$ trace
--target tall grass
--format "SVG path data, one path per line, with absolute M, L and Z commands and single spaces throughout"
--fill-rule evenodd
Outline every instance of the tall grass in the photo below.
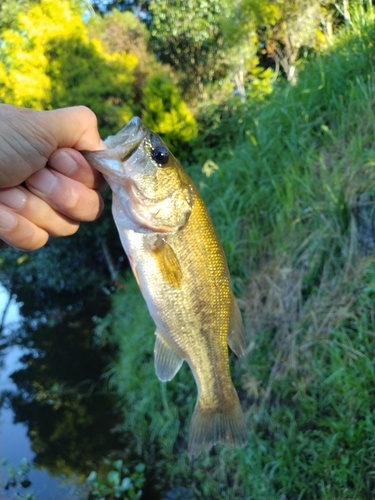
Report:
M 220 169 L 207 178 L 201 171 L 202 165 L 192 166 L 191 172 L 206 201 L 224 245 L 236 290 L 244 313 L 248 346 L 243 360 L 233 365 L 234 379 L 246 412 L 250 441 L 246 449 L 233 451 L 220 448 L 210 456 L 204 456 L 191 463 L 185 453 L 188 422 L 195 401 L 195 390 L 191 375 L 185 368 L 166 387 L 157 383 L 152 360 L 153 328 L 133 281 L 127 281 L 125 291 L 115 295 L 113 312 L 100 327 L 101 335 L 113 338 L 119 345 L 119 357 L 110 372 L 124 410 L 124 429 L 163 491 L 183 484 L 196 498 L 249 499 L 373 498 L 375 487 L 374 345 L 375 319 L 375 263 L 371 252 L 375 247 L 373 204 L 375 192 L 375 104 L 373 27 L 357 31 L 346 31 L 327 52 L 306 63 L 295 87 L 285 84 L 260 106 L 250 107 L 240 123 L 234 117 L 230 136 L 237 134 L 233 147 L 221 154 L 196 143 L 200 155 L 217 163 Z M 227 121 L 221 131 L 226 145 Z
M 286 233 L 297 242 L 319 226 L 322 212 L 338 210 L 338 216 L 345 216 L 345 207 L 341 203 L 345 189 L 350 190 L 351 177 L 370 175 L 369 182 L 373 182 L 374 176 L 363 166 L 374 160 L 374 113 L 371 105 L 374 91 L 374 48 L 370 34 L 343 38 L 326 54 L 307 64 L 301 72 L 297 87 L 286 85 L 275 91 L 271 99 L 259 110 L 250 110 L 241 127 L 233 123 L 241 139 L 231 154 L 231 159 L 219 163 L 220 170 L 207 180 L 197 177 L 203 193 L 225 245 L 231 271 L 240 276 L 246 276 L 264 260 L 291 248 Z M 207 151 L 207 158 L 215 159 L 216 151 Z

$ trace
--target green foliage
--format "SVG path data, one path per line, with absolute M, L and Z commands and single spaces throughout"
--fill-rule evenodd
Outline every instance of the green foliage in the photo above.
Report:
M 109 53 L 114 54 L 119 53 L 136 55 L 137 63 L 132 74 L 134 81 L 132 88 L 133 94 L 123 101 L 132 103 L 133 114 L 139 114 L 146 126 L 163 137 L 167 144 L 173 148 L 177 148 L 186 143 L 196 134 L 196 123 L 194 117 L 181 97 L 179 91 L 166 70 L 147 50 L 148 33 L 144 25 L 128 12 L 122 13 L 115 11 L 101 19 L 95 18 L 91 21 L 89 28 L 91 34 L 99 39 Z M 122 94 L 116 91 L 111 94 L 118 96 Z M 99 113 L 99 116 L 105 115 L 105 113 Z
M 333 213 L 345 215 L 345 210 L 340 211 L 343 189 L 347 189 L 347 198 L 354 196 L 351 191 L 353 172 L 358 180 L 365 174 L 368 151 L 372 148 L 372 134 L 367 132 L 374 122 L 372 110 L 367 106 L 371 93 L 371 70 L 373 45 L 364 32 L 362 36 L 343 39 L 322 58 L 311 61 L 300 75 L 300 80 L 294 91 L 288 84 L 282 86 L 261 105 L 233 108 L 233 119 L 227 114 L 214 117 L 215 128 L 208 129 L 208 140 L 212 140 L 215 147 L 220 147 L 220 136 L 227 161 L 218 161 L 219 170 L 211 177 L 209 187 L 203 176 L 198 178 L 204 197 L 216 216 L 215 220 L 222 236 L 232 272 L 241 276 L 248 276 L 265 258 L 270 258 L 276 252 L 280 255 L 295 242 L 296 247 L 315 230 L 317 223 L 323 224 L 322 209 L 331 207 Z M 217 155 L 208 149 L 204 151 L 206 137 L 202 134 L 194 141 L 202 162 Z M 348 130 L 356 123 L 367 131 L 365 135 L 359 129 L 354 132 Z M 358 153 L 358 142 L 357 137 L 361 137 L 362 164 Z M 348 155 L 353 158 L 351 171 L 347 169 Z M 337 153 L 335 143 L 346 153 Z M 357 121 L 364 112 L 367 120 Z M 332 184 L 337 190 L 332 197 Z M 327 156 L 326 147 L 330 152 Z
M 3 31 L 4 44 L 2 48 L 2 58 L 6 63 L 0 66 L 0 80 L 3 84 L 0 99 L 8 103 L 41 109 L 48 109 L 78 104 L 85 104 L 92 108 L 98 116 L 103 135 L 119 129 L 133 115 L 132 102 L 134 98 L 133 76 L 132 72 L 137 64 L 136 56 L 124 53 L 105 54 L 100 42 L 88 39 L 87 30 L 81 18 L 81 12 L 75 12 L 72 5 L 66 1 L 57 3 L 52 0 L 44 0 L 39 4 L 34 5 L 26 14 L 19 15 L 18 29 Z
M 220 19 L 227 16 L 231 10 L 231 2 L 227 1 L 207 0 L 179 0 L 171 3 L 167 0 L 160 0 L 150 2 L 150 9 L 152 17 L 151 29 L 151 45 L 159 60 L 172 66 L 178 73 L 180 86 L 184 94 L 188 93 L 196 98 L 203 89 L 204 85 L 220 78 L 226 74 L 228 63 L 220 26 Z
M 26 489 L 30 487 L 31 483 L 29 478 L 29 474 L 33 467 L 31 463 L 24 457 L 20 462 L 17 468 L 12 467 L 8 465 L 8 459 L 1 459 L 1 466 L 6 470 L 7 479 L 4 485 L 4 490 L 8 490 L 20 487 Z M 25 500 L 34 500 L 34 494 L 30 492 L 24 494 L 22 490 L 16 492 L 17 498 Z
M 0 101 L 12 104 L 40 109 L 47 109 L 82 104 L 89 106 L 97 114 L 101 133 L 104 137 L 117 132 L 133 115 L 142 114 L 142 106 L 146 107 L 145 114 L 152 112 L 153 119 L 165 123 L 169 120 L 175 125 L 177 119 L 186 125 L 180 125 L 173 140 L 176 144 L 188 141 L 194 132 L 195 122 L 185 103 L 181 99 L 173 83 L 169 81 L 167 91 L 172 93 L 170 100 L 161 107 L 159 116 L 159 96 L 151 89 L 147 79 L 157 70 L 160 78 L 167 79 L 166 72 L 147 51 L 147 33 L 145 27 L 129 13 L 115 12 L 103 19 L 94 18 L 87 26 L 82 19 L 82 9 L 76 1 L 43 0 L 32 5 L 27 11 L 19 10 L 11 27 L 2 31 L 3 42 L 0 48 Z M 173 134 L 170 125 L 164 125 L 170 139 Z M 147 91 L 143 97 L 144 87 Z M 152 102 L 153 96 L 157 102 Z
M 125 54 L 131 54 L 137 58 L 137 63 L 132 72 L 134 81 L 133 85 L 134 91 L 134 103 L 128 102 L 129 105 L 135 105 L 140 103 L 146 78 L 155 71 L 162 71 L 161 65 L 156 62 L 156 58 L 148 49 L 149 34 L 144 23 L 140 22 L 131 12 L 121 12 L 114 10 L 104 16 L 92 16 L 87 26 L 90 37 L 100 41 L 106 53 L 112 54 L 116 53 Z M 138 113 L 138 108 L 134 108 L 134 114 Z
M 20 13 L 26 13 L 29 8 L 32 1 L 26 0 L 0 0 L 0 32 L 6 29 L 10 29 L 17 26 L 17 20 Z
M 185 103 L 181 98 L 179 92 L 168 75 L 164 72 L 160 72 L 149 76 L 144 85 L 142 101 L 142 121 L 149 129 L 156 133 L 161 135 L 168 145 L 177 152 L 180 145 L 189 142 L 197 133 L 196 121 Z
M 135 95 L 133 70 L 137 63 L 137 57 L 125 53 L 103 54 L 101 46 L 93 42 L 83 43 L 78 39 L 70 38 L 66 40 L 55 38 L 48 47 L 47 56 L 50 62 L 46 72 L 51 80 L 51 94 L 50 107 L 55 108 L 64 107 L 79 103 L 85 104 L 93 110 L 99 118 L 99 125 L 101 129 L 101 134 L 105 137 L 111 133 L 116 132 L 132 117 L 135 111 L 134 100 Z
M 104 463 L 110 468 L 102 480 L 95 471 L 91 472 L 86 481 L 90 488 L 90 492 L 89 496 L 90 500 L 96 499 L 101 500 L 108 500 L 120 498 L 124 500 L 141 498 L 142 494 L 142 488 L 145 481 L 144 473 L 145 467 L 143 463 L 137 464 L 131 473 L 124 465 L 122 459 L 111 461 L 107 459 Z
M 342 24 L 344 23 L 352 28 L 360 30 L 365 25 L 369 18 L 374 18 L 373 7 L 373 2 L 370 0 L 345 0 L 333 1 L 334 0 L 328 2 L 328 6 L 334 11 L 336 23 Z
M 255 32 L 259 46 L 261 41 L 263 49 L 262 51 L 275 61 L 277 71 L 281 67 L 288 80 L 295 84 L 297 80 L 296 64 L 301 55 L 302 50 L 313 48 L 319 50 L 327 44 L 327 37 L 332 33 L 332 25 L 330 16 L 323 2 L 316 0 L 273 0 L 264 5 L 264 2 L 257 0 L 243 0 L 238 4 L 232 24 L 230 19 L 226 21 L 227 25 L 235 25 L 235 29 L 231 30 L 237 41 L 243 37 L 250 31 Z
M 263 407 L 255 407 L 251 427 L 257 441 L 265 443 L 262 452 L 266 472 L 278 493 L 303 498 L 370 498 L 373 488 L 372 465 L 374 458 L 374 431 L 375 423 L 371 409 L 374 396 L 374 368 L 371 352 L 373 341 L 373 304 L 370 299 L 374 278 L 374 264 L 370 261 L 359 264 L 350 278 L 339 282 L 335 290 L 322 295 L 311 310 L 311 314 L 306 314 L 297 331 L 292 332 L 295 342 L 295 358 L 299 358 L 299 370 L 294 370 L 290 365 L 282 367 L 289 373 L 282 375 L 281 369 L 273 380 L 269 404 Z M 263 332 L 263 336 L 258 338 L 259 346 L 252 355 L 246 377 L 249 383 L 251 376 L 262 392 L 268 390 L 260 381 L 268 378 L 271 366 L 264 362 L 264 353 L 270 350 L 270 332 Z M 268 360 L 277 357 L 280 363 L 282 359 L 275 349 L 282 347 L 274 344 Z

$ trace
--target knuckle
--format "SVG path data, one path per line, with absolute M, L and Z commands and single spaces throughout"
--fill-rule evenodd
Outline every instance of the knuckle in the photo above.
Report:
M 57 236 L 62 236 L 60 237 L 70 236 L 74 234 L 78 231 L 80 225 L 79 223 L 75 221 L 70 221 L 72 222 L 68 222 L 61 227 L 57 233 L 50 235 Z
M 86 122 L 87 121 L 92 126 L 98 127 L 97 126 L 97 118 L 95 114 L 91 109 L 86 106 L 82 105 L 78 106 L 77 105 L 77 109 L 84 117 Z
M 7 243 L 17 249 L 25 251 L 31 251 L 39 249 L 45 245 L 49 238 L 49 234 L 42 230 L 37 231 L 31 230 L 24 230 L 21 237 L 19 234 L 15 234 L 11 237 L 7 239 Z
M 31 230 L 26 232 L 25 233 L 21 241 L 20 240 L 22 250 L 27 250 L 29 251 L 36 250 L 42 247 L 47 243 L 49 236 L 45 231 L 41 230 L 35 231 Z
M 81 199 L 80 193 L 79 193 L 77 189 L 73 188 L 69 190 L 69 194 L 66 195 L 63 199 L 61 204 L 64 212 L 72 216 L 77 214 L 79 211 L 79 207 Z

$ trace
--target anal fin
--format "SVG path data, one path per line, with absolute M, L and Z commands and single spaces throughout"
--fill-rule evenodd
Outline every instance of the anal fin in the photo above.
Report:
M 176 374 L 179 370 L 183 362 L 183 359 L 175 353 L 175 352 L 168 344 L 160 333 L 157 331 L 155 332 L 156 338 L 154 352 L 154 356 L 155 368 L 156 374 L 160 380 L 165 382 L 173 379 Z
M 235 297 L 232 292 L 231 303 L 230 322 L 228 331 L 227 342 L 231 350 L 240 358 L 244 353 L 245 347 L 244 328 L 241 313 L 237 301 Z

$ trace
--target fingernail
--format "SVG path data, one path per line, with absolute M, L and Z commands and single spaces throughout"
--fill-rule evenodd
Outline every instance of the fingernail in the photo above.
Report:
M 54 169 L 57 170 L 65 175 L 69 176 L 75 172 L 78 168 L 78 164 L 72 157 L 70 154 L 63 151 L 57 153 L 53 156 L 53 160 L 51 160 Z
M 46 168 L 44 168 L 30 177 L 27 182 L 29 186 L 30 185 L 35 189 L 45 194 L 50 194 L 56 185 L 58 180 L 56 176 L 52 174 L 50 170 Z
M 21 210 L 25 205 L 27 200 L 27 196 L 21 189 L 15 188 L 0 190 L 0 203 L 6 206 L 15 210 Z
M 100 141 L 100 149 L 103 150 L 107 149 L 107 147 L 105 143 L 101 138 Z
M 14 228 L 17 224 L 17 219 L 16 215 L 11 213 L 0 207 L 0 227 L 1 229 L 10 230 Z

